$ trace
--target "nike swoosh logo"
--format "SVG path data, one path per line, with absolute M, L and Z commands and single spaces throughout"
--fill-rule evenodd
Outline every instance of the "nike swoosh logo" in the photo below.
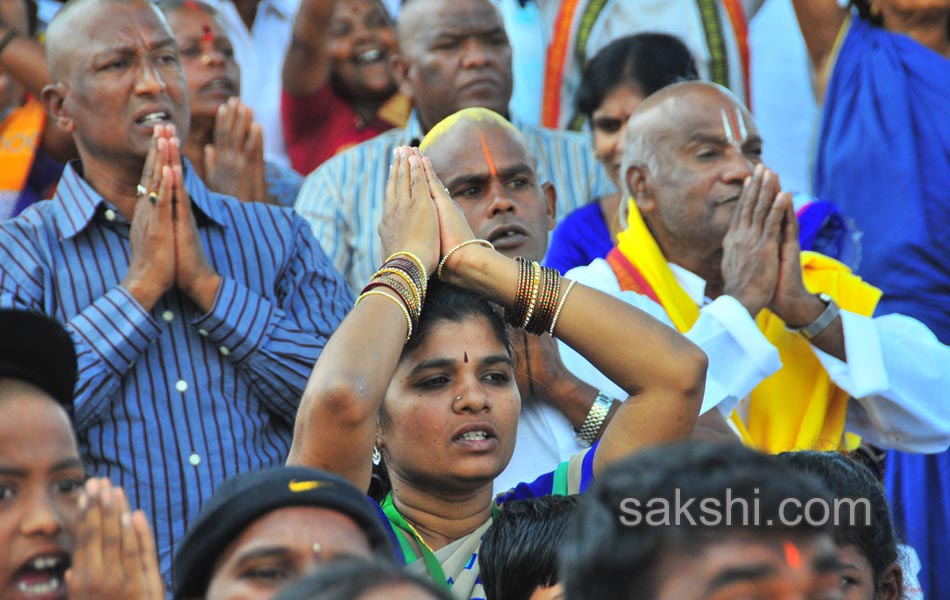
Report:
M 332 486 L 333 484 L 329 482 L 315 481 L 303 481 L 291 480 L 288 484 L 288 489 L 292 492 L 296 493 L 308 491 L 322 487 Z

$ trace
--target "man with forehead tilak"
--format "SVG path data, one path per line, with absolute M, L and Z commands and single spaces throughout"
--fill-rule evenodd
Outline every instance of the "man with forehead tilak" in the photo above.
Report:
M 393 129 L 329 159 L 306 178 L 294 208 L 312 225 L 316 239 L 355 291 L 361 290 L 384 258 L 376 227 L 382 218 L 388 167 L 394 149 L 402 145 L 416 146 L 429 130 L 448 116 L 467 107 L 484 107 L 504 115 L 517 125 L 538 162 L 537 171 L 557 185 L 559 210 L 566 214 L 588 199 L 615 191 L 603 168 L 595 161 L 589 136 L 531 125 L 508 112 L 512 89 L 511 48 L 501 13 L 491 0 L 410 0 L 403 3 L 397 25 L 400 50 L 390 63 L 401 92 L 413 101 L 413 111 L 404 129 Z
M 541 261 L 547 249 L 548 233 L 555 225 L 557 199 L 554 185 L 539 179 L 535 157 L 519 130 L 499 114 L 483 108 L 469 108 L 449 116 L 432 128 L 420 145 L 420 150 L 431 159 L 433 168 L 463 212 L 476 237 L 492 242 L 498 251 L 509 257 Z M 509 465 L 496 481 L 496 490 L 506 490 L 523 481 L 530 481 L 581 451 L 599 436 L 615 412 L 614 399 L 628 398 L 620 387 L 607 394 L 569 372 L 558 356 L 577 353 L 548 335 L 536 336 L 518 330 L 511 333 L 523 403 L 515 452 Z M 698 429 L 719 436 L 731 433 L 719 414 L 714 412 L 701 419 Z M 664 316 L 658 307 L 649 307 L 654 316 Z M 587 423 L 588 434 L 576 439 Z
M 622 175 L 632 200 L 628 226 L 607 258 L 571 271 L 567 276 L 638 305 L 661 306 L 667 320 L 705 350 L 710 359 L 703 410 L 717 409 L 729 418 L 746 443 L 769 453 L 793 449 L 837 449 L 845 446 L 844 431 L 855 433 L 874 445 L 918 452 L 937 452 L 950 444 L 950 372 L 940 366 L 950 359 L 950 351 L 922 324 L 906 315 L 871 317 L 881 292 L 852 274 L 845 266 L 823 255 L 799 250 L 797 221 L 789 192 L 780 192 L 779 177 L 761 163 L 762 140 L 748 111 L 725 88 L 693 81 L 669 87 L 648 98 L 631 117 L 626 132 Z M 564 355 L 566 365 L 586 379 L 591 367 Z
M 80 449 L 90 472 L 124 487 L 131 505 L 141 507 L 151 520 L 167 584 L 173 548 L 202 504 L 226 477 L 283 462 L 288 452 L 292 423 L 308 374 L 327 338 L 342 318 L 350 302 L 350 294 L 317 245 L 305 223 L 291 211 L 210 192 L 179 152 L 190 120 L 187 85 L 175 41 L 160 12 L 147 0 L 70 0 L 49 25 L 47 48 L 52 84 L 43 89 L 43 104 L 58 126 L 72 134 L 81 159 L 67 166 L 53 201 L 35 204 L 17 218 L 0 223 L 0 307 L 28 308 L 48 314 L 66 326 L 76 347 L 75 420 Z

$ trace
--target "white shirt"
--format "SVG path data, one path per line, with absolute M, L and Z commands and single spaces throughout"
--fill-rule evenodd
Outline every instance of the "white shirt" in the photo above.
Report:
M 834 383 L 853 397 L 847 408 L 846 429 L 878 447 L 925 453 L 938 453 L 950 447 L 950 347 L 945 346 L 918 320 L 899 314 L 870 318 L 841 310 L 847 363 L 811 346 Z M 705 280 L 671 263 L 672 272 L 683 289 L 701 309 L 699 319 L 685 335 L 708 354 L 709 365 L 701 414 L 714 408 L 728 416 L 735 408 L 741 416 L 750 391 L 782 366 L 776 348 L 766 339 L 747 310 L 734 298 L 724 295 L 711 302 L 705 295 Z M 520 481 L 530 481 L 580 450 L 571 423 L 556 409 L 545 404 L 525 408 L 520 418 L 516 449 L 507 470 L 496 481 L 496 489 L 505 489 Z M 663 308 L 645 296 L 631 291 L 622 291 L 609 263 L 599 258 L 589 266 L 572 269 L 567 277 L 623 300 L 673 327 Z M 558 342 L 563 363 L 576 377 L 618 399 L 626 399 L 626 393 L 566 344 Z
M 258 6 L 251 32 L 247 28 L 231 0 L 207 0 L 220 12 L 220 19 L 234 47 L 236 60 L 241 69 L 241 96 L 243 101 L 252 108 L 255 118 L 262 127 L 266 159 L 279 165 L 289 167 L 289 163 L 283 137 L 280 113 L 282 85 L 281 75 L 284 57 L 291 41 L 293 22 L 300 0 L 261 0 Z

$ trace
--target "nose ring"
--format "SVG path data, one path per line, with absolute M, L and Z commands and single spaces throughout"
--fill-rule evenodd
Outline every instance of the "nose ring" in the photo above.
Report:
M 201 56 L 200 60 L 202 64 L 207 65 L 211 62 L 211 58 L 209 54 L 205 54 Z
M 462 399 L 462 395 L 457 395 L 455 399 L 456 402 L 460 401 Z

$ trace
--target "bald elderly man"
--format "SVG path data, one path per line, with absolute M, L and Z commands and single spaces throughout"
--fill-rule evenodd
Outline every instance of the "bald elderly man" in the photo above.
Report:
M 75 421 L 81 452 L 92 476 L 107 477 L 124 488 L 132 505 L 141 507 L 151 519 L 167 586 L 173 547 L 220 481 L 235 474 L 282 463 L 287 456 L 294 415 L 309 373 L 323 345 L 351 304 L 350 292 L 320 250 L 305 223 L 291 211 L 211 193 L 179 152 L 189 124 L 187 88 L 175 41 L 162 16 L 149 0 L 70 0 L 48 27 L 47 48 L 52 84 L 43 89 L 43 104 L 59 127 L 72 134 L 81 159 L 67 166 L 53 201 L 33 205 L 17 218 L 0 223 L 0 306 L 38 310 L 66 325 L 76 346 L 79 367 L 75 385 Z
M 309 222 L 319 243 L 356 292 L 367 283 L 383 259 L 377 228 L 380 221 L 389 164 L 394 148 L 403 145 L 416 146 L 433 126 L 447 116 L 467 107 L 486 107 L 510 119 L 524 135 L 533 155 L 537 157 L 539 174 L 558 188 L 558 213 L 564 215 L 593 198 L 616 191 L 602 167 L 595 161 L 589 136 L 528 125 L 509 113 L 512 84 L 511 49 L 501 16 L 491 0 L 411 0 L 403 5 L 397 24 L 400 53 L 392 58 L 392 66 L 400 91 L 412 99 L 414 110 L 405 129 L 394 129 L 339 154 L 321 165 L 306 178 L 294 208 Z
M 476 236 L 492 240 L 497 250 L 511 258 L 520 256 L 541 262 L 547 249 L 548 233 L 556 221 L 557 190 L 551 183 L 542 179 L 537 172 L 537 161 L 523 134 L 501 115 L 484 108 L 468 108 L 447 117 L 432 128 L 420 144 L 420 150 L 431 159 L 433 168 L 461 209 Z M 580 442 L 588 444 L 597 439 L 615 412 L 614 399 L 627 399 L 621 390 L 608 397 L 589 382 L 572 374 L 559 359 L 559 352 L 568 352 L 570 348 L 548 336 L 534 336 L 518 330 L 511 332 L 523 404 L 515 452 L 507 468 L 496 480 L 496 489 L 502 491 L 550 471 L 570 449 L 581 450 Z M 719 440 L 734 436 L 718 412 L 708 411 L 700 421 L 696 435 Z M 548 418 L 563 425 L 571 432 L 566 440 L 554 436 L 548 425 Z M 609 403 L 604 411 L 602 396 Z M 655 316 L 662 316 L 662 311 L 657 309 Z
M 762 141 L 750 113 L 728 90 L 712 84 L 693 82 L 668 87 L 647 99 L 631 117 L 626 132 L 622 172 L 627 193 L 634 199 L 628 226 L 607 258 L 570 271 L 567 276 L 654 312 L 659 308 L 667 321 L 704 348 L 710 360 L 703 409 L 723 412 L 748 445 L 770 452 L 798 449 L 843 449 L 846 432 L 857 434 L 872 445 L 918 452 L 937 452 L 950 445 L 950 353 L 921 322 L 899 314 L 872 317 L 880 291 L 850 273 L 846 267 L 823 255 L 799 251 L 797 222 L 789 193 L 780 192 L 779 178 L 761 163 Z M 619 389 L 576 355 L 564 352 L 564 363 L 575 373 L 609 391 Z M 549 421 L 559 440 L 570 440 L 569 426 Z

